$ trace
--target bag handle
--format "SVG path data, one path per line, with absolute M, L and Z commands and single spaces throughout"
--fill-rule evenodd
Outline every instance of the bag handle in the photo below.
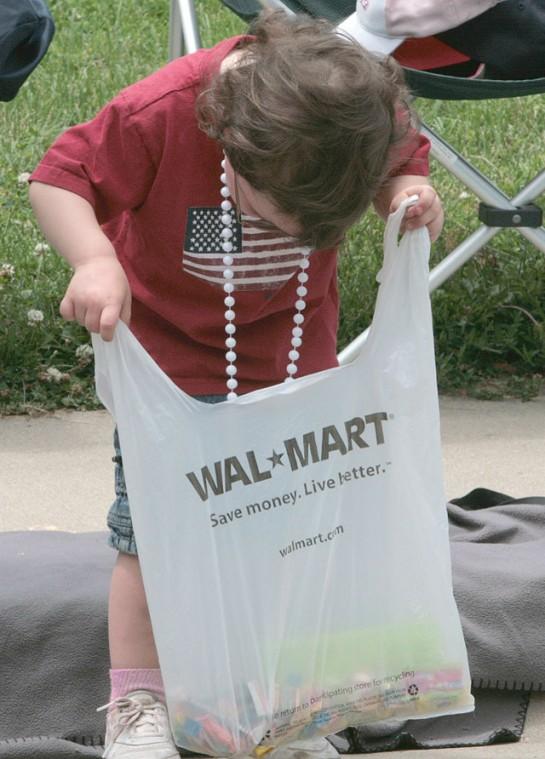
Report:
M 398 242 L 401 224 L 407 208 L 413 205 L 419 200 L 419 196 L 415 194 L 409 197 L 403 201 L 395 212 L 389 215 L 386 225 L 384 235 L 384 244 L 383 265 L 376 277 L 376 281 L 381 283 L 385 275 L 390 269 L 393 264 L 399 248 Z

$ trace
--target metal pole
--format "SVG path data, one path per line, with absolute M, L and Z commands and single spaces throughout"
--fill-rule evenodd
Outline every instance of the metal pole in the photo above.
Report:
M 186 53 L 191 53 L 196 51 L 202 47 L 197 18 L 194 6 L 193 0 L 171 0 L 169 32 L 169 61 Z

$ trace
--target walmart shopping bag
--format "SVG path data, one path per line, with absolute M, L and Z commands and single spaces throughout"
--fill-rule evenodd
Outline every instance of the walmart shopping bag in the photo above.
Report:
M 122 323 L 112 344 L 94 338 L 98 394 L 118 424 L 133 521 L 174 736 L 179 745 L 196 752 L 222 756 L 246 754 L 288 741 L 337 732 L 345 727 L 390 718 L 420 718 L 471 711 L 473 707 L 465 646 L 452 590 L 447 517 L 443 484 L 432 326 L 428 287 L 429 238 L 426 229 L 407 233 L 397 247 L 403 207 L 388 221 L 380 286 L 370 335 L 353 363 L 211 406 L 189 397 L 168 379 Z

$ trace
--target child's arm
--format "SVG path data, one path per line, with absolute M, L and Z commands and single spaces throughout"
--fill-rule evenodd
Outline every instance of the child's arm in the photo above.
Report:
M 415 175 L 400 175 L 390 177 L 384 187 L 375 198 L 374 203 L 375 210 L 384 219 L 396 210 L 404 199 L 415 194 L 419 196 L 419 201 L 407 210 L 401 231 L 427 226 L 432 242 L 439 237 L 443 226 L 444 214 L 441 202 L 436 192 L 430 184 L 427 176 Z
M 128 323 L 130 319 L 131 295 L 126 275 L 118 260 L 113 246 L 101 229 L 91 204 L 81 196 L 61 188 L 35 181 L 30 185 L 30 200 L 40 226 L 48 240 L 73 268 L 74 273 L 60 306 L 61 315 L 68 320 L 75 320 L 90 331 L 100 333 L 104 340 L 111 340 L 119 318 Z

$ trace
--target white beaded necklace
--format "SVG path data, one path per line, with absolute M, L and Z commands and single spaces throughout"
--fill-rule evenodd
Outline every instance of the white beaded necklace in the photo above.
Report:
M 227 350 L 225 354 L 227 379 L 226 383 L 228 391 L 227 400 L 233 400 L 238 396 L 235 391 L 238 386 L 236 361 L 237 357 L 235 350 L 237 343 L 235 336 L 236 330 L 235 320 L 234 273 L 233 267 L 234 259 L 232 255 L 233 247 L 231 240 L 233 233 L 231 227 L 233 223 L 233 205 L 230 199 L 231 194 L 227 182 L 224 157 L 221 163 L 222 171 L 220 178 L 222 185 L 221 191 L 222 200 L 221 205 L 222 213 L 221 217 L 222 229 L 220 233 L 221 239 L 221 247 L 224 253 L 223 262 L 226 268 L 223 272 L 223 289 L 226 295 L 224 301 L 227 310 L 224 315 L 226 320 L 225 329 L 226 336 L 225 343 Z M 293 318 L 294 326 L 292 330 L 291 349 L 288 353 L 289 362 L 286 367 L 287 374 L 285 381 L 292 381 L 298 369 L 297 362 L 300 357 L 300 349 L 302 345 L 304 316 L 303 312 L 306 307 L 305 297 L 308 292 L 306 285 L 310 276 L 306 271 L 310 265 L 309 256 L 312 248 L 305 248 L 299 265 L 300 270 L 297 276 L 298 284 L 296 291 L 295 312 Z

